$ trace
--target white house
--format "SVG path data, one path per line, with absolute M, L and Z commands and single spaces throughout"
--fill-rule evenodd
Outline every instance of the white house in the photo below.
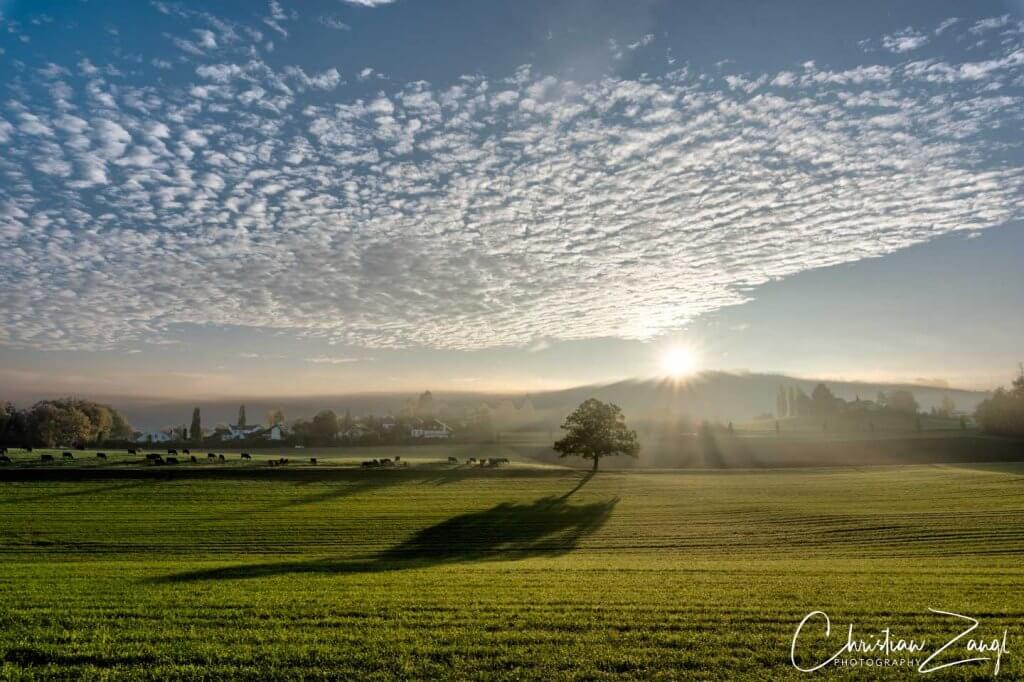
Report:
M 163 443 L 170 442 L 172 439 L 169 434 L 161 431 L 155 431 L 153 432 L 139 433 L 135 439 L 135 443 Z
M 242 440 L 253 437 L 264 430 L 262 426 L 258 425 L 238 426 L 240 425 L 227 425 L 227 431 L 222 433 L 221 437 L 221 441 Z
M 452 431 L 447 425 L 437 420 L 432 420 L 413 426 L 410 433 L 413 438 L 436 439 L 446 439 L 450 438 Z

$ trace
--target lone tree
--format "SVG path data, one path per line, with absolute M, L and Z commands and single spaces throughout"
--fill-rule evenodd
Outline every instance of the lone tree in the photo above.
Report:
M 637 458 L 639 450 L 636 432 L 627 428 L 623 414 L 618 406 L 592 398 L 585 401 L 567 418 L 561 427 L 567 434 L 552 446 L 562 457 L 573 455 L 593 460 L 593 470 L 597 472 L 599 459 L 607 456 L 624 455 Z

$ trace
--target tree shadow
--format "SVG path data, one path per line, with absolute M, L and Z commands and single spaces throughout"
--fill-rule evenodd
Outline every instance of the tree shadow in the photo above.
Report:
M 155 579 L 159 583 L 175 583 L 212 580 L 261 578 L 279 575 L 321 573 L 330 574 L 369 573 L 428 567 L 439 564 L 483 560 L 509 560 L 541 555 L 556 556 L 572 551 L 583 538 L 593 533 L 606 523 L 619 500 L 615 498 L 607 501 L 578 505 L 568 503 L 565 497 L 547 497 L 531 503 L 503 503 L 486 510 L 456 516 L 419 531 L 403 542 L 368 559 L 322 559 L 300 562 L 276 562 L 227 567 L 180 573 Z M 584 481 L 569 494 L 580 488 L 589 478 Z
M 351 480 L 342 485 L 319 492 L 289 499 L 277 504 L 266 507 L 259 511 L 271 511 L 341 499 L 398 484 L 403 481 L 391 476 L 371 474 L 362 478 Z
M 575 487 L 561 496 L 559 500 L 566 500 L 581 489 L 594 477 L 596 472 L 592 471 L 589 471 L 581 476 L 580 475 L 579 481 Z
M 27 496 L 0 499 L 0 505 L 13 504 L 21 504 L 29 502 L 48 501 L 64 498 L 101 495 L 106 493 L 153 485 L 159 482 L 155 480 L 139 481 L 121 484 L 116 484 L 55 492 L 48 492 Z

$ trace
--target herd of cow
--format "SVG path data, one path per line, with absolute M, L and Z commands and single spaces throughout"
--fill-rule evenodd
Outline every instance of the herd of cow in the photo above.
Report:
M 168 448 L 165 455 L 158 453 L 149 453 L 144 455 L 146 463 L 153 465 L 175 465 L 180 463 L 178 450 L 174 448 Z M 223 453 L 207 452 L 206 457 L 207 462 L 211 460 L 220 463 L 226 463 L 227 459 Z M 9 456 L 6 447 L 0 447 L 0 464 L 9 464 L 13 461 Z M 200 459 L 186 448 L 179 454 L 182 458 L 187 457 L 191 463 L 199 463 Z M 287 458 L 282 457 L 275 460 L 268 460 L 268 466 L 281 466 L 286 465 L 291 461 Z M 56 461 L 56 457 L 51 454 L 40 454 L 40 463 L 51 463 Z M 62 460 L 75 460 L 74 452 L 64 451 L 62 455 Z M 95 458 L 105 461 L 109 458 L 106 452 L 95 452 Z M 240 459 L 244 461 L 252 461 L 251 453 L 241 453 Z M 138 455 L 143 454 L 140 450 L 132 448 L 127 450 L 128 455 Z M 317 458 L 311 457 L 308 463 L 317 465 Z M 32 448 L 25 448 L 25 452 L 32 452 Z
M 144 454 L 146 463 L 153 465 L 176 465 L 180 462 L 178 449 L 168 448 L 165 455 L 157 453 Z M 387 458 L 362 461 L 362 468 L 392 468 L 409 466 L 407 462 L 403 462 L 399 455 L 393 459 Z M 472 457 L 465 460 L 465 466 L 494 467 L 509 463 L 508 458 L 479 458 Z M 207 452 L 205 460 L 226 463 L 227 459 L 223 453 Z M 288 457 L 267 460 L 268 466 L 276 467 L 288 465 L 290 461 Z M 0 465 L 13 463 L 5 447 L 0 447 Z M 182 449 L 181 458 L 188 457 L 190 462 L 195 464 L 200 462 L 199 458 L 191 453 L 189 449 Z M 50 454 L 42 454 L 40 458 L 41 463 L 55 462 L 55 456 Z M 72 452 L 66 451 L 62 453 L 63 460 L 76 460 Z M 239 458 L 244 461 L 252 461 L 251 453 L 242 452 Z M 106 461 L 108 457 L 105 452 L 96 452 L 95 457 L 100 460 Z M 458 465 L 460 461 L 455 457 L 447 457 L 447 463 Z M 133 455 L 143 454 L 139 449 L 127 449 L 128 454 Z M 309 463 L 315 466 L 318 462 L 317 458 L 309 457 Z M 31 452 L 33 448 L 26 448 L 26 452 Z
M 494 467 L 509 463 L 508 458 L 479 458 L 472 457 L 466 459 L 465 463 L 467 466 Z M 450 464 L 458 464 L 458 458 L 449 456 L 446 461 Z

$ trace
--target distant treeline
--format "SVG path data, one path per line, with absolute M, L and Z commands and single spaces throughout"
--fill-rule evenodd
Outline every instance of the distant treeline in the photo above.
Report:
M 72 398 L 39 401 L 27 410 L 17 408 L 9 402 L 0 409 L 0 445 L 8 447 L 44 447 L 84 445 L 112 441 L 130 441 L 133 432 L 127 421 L 112 407 L 90 401 Z
M 989 432 L 1004 435 L 1020 436 L 1024 434 L 1024 367 L 1022 367 L 1008 390 L 1001 387 L 995 391 L 992 397 L 982 402 L 977 408 L 976 417 L 982 428 Z
M 778 387 L 775 415 L 779 417 L 815 417 L 830 416 L 848 412 L 867 412 L 885 410 L 913 415 L 917 413 L 919 406 L 912 392 L 902 389 L 878 393 L 875 400 L 866 400 L 859 397 L 852 401 L 847 401 L 834 395 L 824 383 L 818 383 L 809 396 L 799 387 Z M 948 396 L 943 400 L 942 416 L 951 416 L 955 408 Z

